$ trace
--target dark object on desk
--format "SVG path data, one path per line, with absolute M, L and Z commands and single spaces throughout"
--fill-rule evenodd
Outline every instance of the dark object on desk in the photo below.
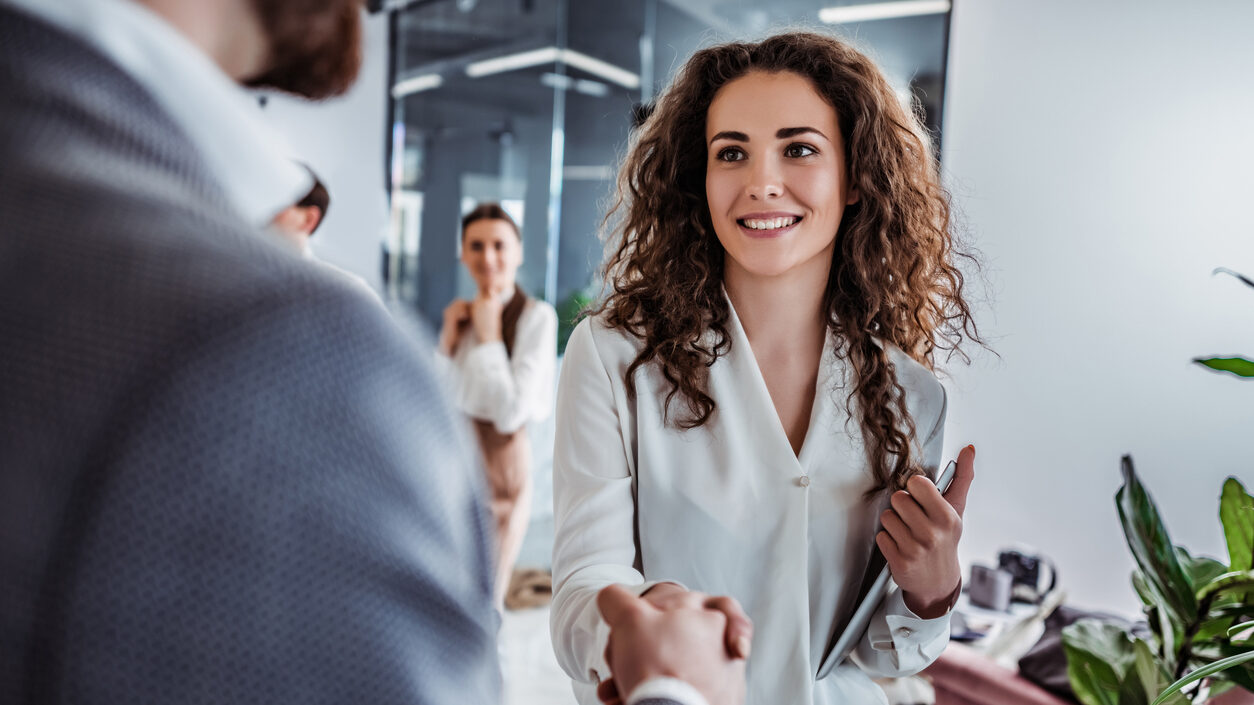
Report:
M 923 674 L 931 680 L 934 688 L 936 705 L 1074 705 L 1074 701 L 1060 698 L 1022 677 L 1010 669 L 999 665 L 985 655 L 963 644 L 951 643 L 942 654 Z
M 998 554 L 998 567 L 1008 572 L 1013 576 L 1012 599 L 1016 600 L 1036 604 L 1057 585 L 1057 568 L 1049 558 L 1014 550 L 1006 550 Z M 1047 584 L 1042 584 L 1043 577 L 1048 577 Z
M 1019 660 L 1019 672 L 1022 677 L 1071 702 L 1077 702 L 1068 676 L 1067 663 L 1062 641 L 1062 629 L 1083 618 L 1092 618 L 1118 625 L 1132 634 L 1144 636 L 1149 632 L 1144 623 L 1132 623 L 1116 615 L 1081 610 L 1063 605 L 1059 607 L 1045 620 L 1045 632 L 1039 641 Z

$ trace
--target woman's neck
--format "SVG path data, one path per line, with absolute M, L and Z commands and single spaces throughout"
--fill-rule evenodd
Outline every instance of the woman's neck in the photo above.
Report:
M 830 268 L 830 251 L 779 275 L 763 276 L 749 272 L 728 258 L 724 273 L 724 286 L 748 339 L 755 345 L 772 341 L 790 345 L 824 339 L 827 326 L 827 313 L 822 306 Z
M 489 288 L 479 287 L 479 296 L 485 298 L 491 298 L 506 303 L 514 297 L 516 287 L 515 282 L 512 280 L 505 284 L 501 285 L 499 288 L 495 287 Z

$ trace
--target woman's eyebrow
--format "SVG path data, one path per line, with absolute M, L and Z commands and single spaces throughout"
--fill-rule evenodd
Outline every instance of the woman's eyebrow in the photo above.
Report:
M 750 142 L 749 138 L 746 133 L 735 131 L 722 131 L 715 134 L 709 141 L 712 143 L 718 140 L 723 139 L 745 142 Z
M 818 135 L 826 140 L 826 135 L 816 128 L 804 126 L 798 127 L 780 128 L 776 133 L 777 139 L 784 139 L 807 133 L 813 133 Z
M 807 126 L 792 127 L 780 128 L 776 133 L 776 139 L 785 139 L 808 133 L 816 134 L 826 140 L 829 139 L 823 132 L 815 128 Z M 710 143 L 724 139 L 749 143 L 750 139 L 747 134 L 737 131 L 722 131 L 717 133 L 710 139 Z

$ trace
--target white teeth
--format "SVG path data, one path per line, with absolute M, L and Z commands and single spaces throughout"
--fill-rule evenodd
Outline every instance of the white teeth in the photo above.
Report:
M 769 230 L 782 228 L 794 224 L 800 218 L 791 217 L 779 217 L 771 219 L 747 219 L 743 221 L 746 227 L 757 230 Z

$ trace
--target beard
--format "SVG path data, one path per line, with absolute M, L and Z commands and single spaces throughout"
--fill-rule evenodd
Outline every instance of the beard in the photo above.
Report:
M 341 95 L 354 83 L 362 61 L 361 42 L 361 0 L 252 0 L 270 45 L 270 52 L 266 70 L 244 82 L 247 87 L 277 90 L 316 100 Z

